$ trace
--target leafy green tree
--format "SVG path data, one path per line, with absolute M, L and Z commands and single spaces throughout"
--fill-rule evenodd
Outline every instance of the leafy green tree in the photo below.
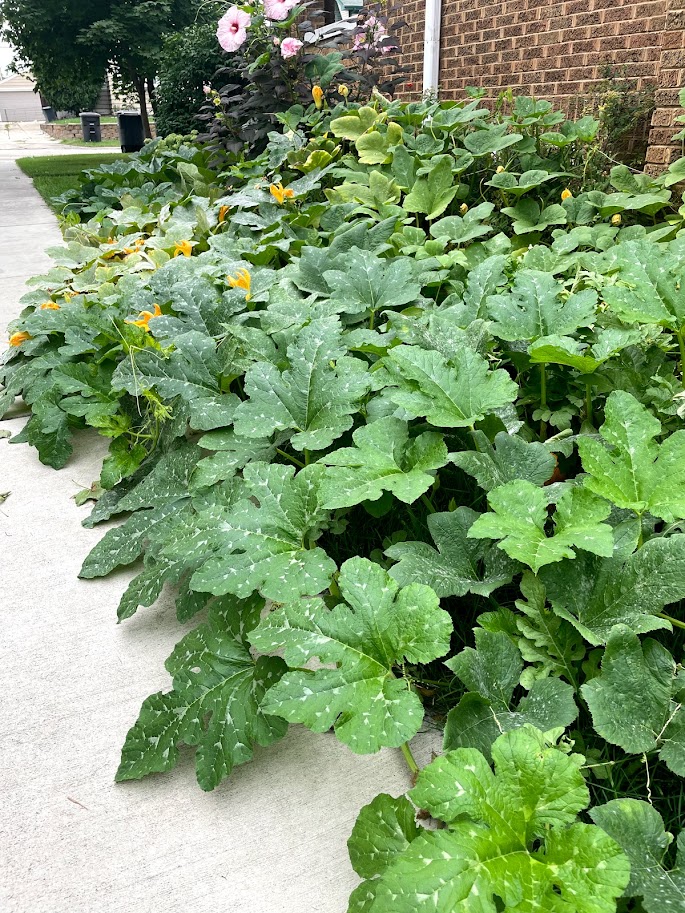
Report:
M 155 105 L 154 85 L 164 36 L 191 23 L 196 18 L 196 3 L 177 0 L 65 0 L 0 0 L 0 20 L 4 20 L 3 35 L 17 50 L 20 63 L 31 70 L 41 92 L 55 105 L 71 109 L 93 107 L 107 71 L 111 71 L 119 88 L 125 91 L 134 91 L 138 97 L 147 137 L 151 136 L 146 97 Z
M 78 35 L 95 21 L 107 7 L 107 2 L 100 0 L 0 0 L 0 35 L 12 45 L 16 53 L 15 68 L 20 71 L 30 70 L 40 92 L 47 102 L 57 109 L 70 111 L 87 110 L 94 106 L 103 83 L 108 61 L 105 53 L 86 52 L 76 41 Z
M 138 98 L 146 135 L 151 136 L 146 97 L 146 90 L 154 110 L 155 106 L 154 81 L 157 73 L 161 49 L 165 34 L 184 27 L 192 22 L 195 16 L 195 3 L 185 0 L 109 0 L 103 4 L 103 13 L 78 34 L 78 43 L 88 55 L 96 57 L 104 55 L 108 60 L 116 82 L 122 90 L 134 90 Z
M 215 22 L 189 26 L 180 32 L 168 34 L 164 40 L 159 60 L 159 71 L 156 95 L 156 121 L 158 136 L 173 133 L 186 134 L 199 126 L 196 117 L 206 100 L 202 87 L 210 82 L 217 70 L 225 64 L 225 57 L 217 41 Z

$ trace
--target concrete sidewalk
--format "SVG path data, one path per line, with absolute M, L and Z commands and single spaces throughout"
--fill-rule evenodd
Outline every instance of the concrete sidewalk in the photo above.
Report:
M 43 132 L 38 121 L 27 123 L 0 123 L 0 161 L 11 160 L 25 156 L 118 152 L 120 147 L 98 144 L 94 144 L 79 146 L 63 144 Z
M 195 783 L 191 751 L 173 773 L 132 784 L 115 785 L 113 779 L 124 738 L 146 695 L 170 685 L 162 664 L 181 635 L 169 597 L 117 627 L 115 606 L 130 576 L 127 572 L 99 581 L 78 581 L 80 563 L 104 531 L 83 529 L 80 522 L 89 509 L 75 507 L 73 495 L 97 477 L 106 441 L 83 434 L 69 465 L 58 473 L 40 464 L 34 449 L 0 440 L 0 492 L 12 492 L 0 509 L 3 575 L 1 608 L 0 677 L 3 711 L 0 717 L 0 780 L 4 786 L 0 815 L 0 909 L 5 913 L 264 913 L 344 913 L 349 892 L 358 882 L 347 860 L 346 841 L 360 807 L 382 790 L 397 795 L 411 785 L 401 753 L 387 750 L 373 757 L 356 757 L 329 735 L 315 735 L 295 726 L 283 742 L 264 751 L 211 794 L 204 794 Z M 11 161 L 0 161 L 0 321 L 3 330 L 17 311 L 24 278 L 46 269 L 48 260 L 41 250 L 61 240 L 54 218 L 26 178 Z M 25 419 L 11 418 L 0 425 L 15 434 Z M 430 737 L 419 750 L 419 761 L 427 761 Z

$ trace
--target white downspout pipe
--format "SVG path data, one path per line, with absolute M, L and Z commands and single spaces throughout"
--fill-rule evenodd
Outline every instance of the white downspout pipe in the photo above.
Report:
M 437 95 L 439 87 L 440 53 L 441 23 L 442 0 L 426 0 L 423 73 L 423 95 Z

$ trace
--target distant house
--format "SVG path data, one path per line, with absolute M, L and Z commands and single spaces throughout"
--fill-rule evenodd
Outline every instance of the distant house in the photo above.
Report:
M 34 91 L 36 85 L 29 77 L 14 74 L 0 80 L 0 122 L 23 121 L 40 121 L 44 120 L 40 95 Z

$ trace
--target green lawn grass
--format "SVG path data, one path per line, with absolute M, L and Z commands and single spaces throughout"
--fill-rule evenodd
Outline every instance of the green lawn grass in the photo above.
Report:
M 73 117 L 71 118 L 67 118 L 55 120 L 54 123 L 59 124 L 81 124 L 80 117 Z M 117 118 L 113 116 L 101 116 L 100 120 L 101 124 L 112 124 L 117 123 Z
M 79 146 L 112 147 L 120 147 L 120 139 L 104 139 L 99 142 L 84 141 L 83 139 L 75 138 L 61 139 L 61 143 L 65 145 Z
M 121 153 L 104 153 L 100 154 L 81 154 L 19 158 L 16 163 L 22 171 L 33 180 L 34 185 L 47 204 L 53 208 L 52 199 L 70 188 L 75 188 L 79 186 L 79 175 L 84 169 L 96 167 L 101 164 L 110 163 L 122 157 Z

